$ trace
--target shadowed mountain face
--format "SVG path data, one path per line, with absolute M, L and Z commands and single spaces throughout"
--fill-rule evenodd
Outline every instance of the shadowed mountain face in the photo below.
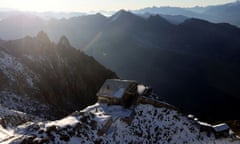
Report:
M 194 19 L 190 19 L 179 25 L 172 25 L 165 20 L 158 16 L 153 16 L 146 19 L 142 19 L 137 16 L 127 12 L 121 11 L 121 14 L 117 14 L 111 17 L 106 27 L 98 38 L 88 48 L 86 52 L 90 55 L 93 55 L 97 60 L 117 73 L 120 77 L 128 79 L 135 79 L 141 82 L 148 83 L 156 90 L 158 94 L 164 97 L 169 102 L 181 108 L 181 109 L 206 119 L 212 120 L 225 119 L 232 119 L 239 118 L 238 104 L 240 92 L 238 86 L 240 85 L 239 81 L 240 45 L 239 39 L 240 35 L 240 29 L 227 24 L 213 24 L 202 20 Z
M 41 102 L 50 105 L 53 109 L 49 110 L 55 113 L 56 116 L 62 116 L 62 114 L 68 113 L 78 109 L 81 109 L 88 105 L 96 102 L 96 98 L 95 94 L 105 80 L 109 78 L 116 78 L 115 74 L 101 65 L 92 58 L 84 54 L 78 50 L 72 47 L 66 37 L 61 37 L 60 41 L 56 44 L 50 41 L 48 37 L 45 33 L 41 32 L 35 37 L 26 37 L 22 39 L 2 42 L 0 47 L 0 57 L 1 69 L 0 71 L 1 81 L 0 89 L 14 92 L 20 95 L 26 95 L 34 99 L 40 100 Z
M 105 23 L 107 18 L 100 14 L 95 14 L 97 15 L 93 15 L 74 17 L 69 19 L 53 20 L 48 21 L 47 25 L 44 27 L 44 31 L 46 31 L 49 35 L 50 39 L 57 40 L 59 39 L 61 35 L 64 35 L 69 38 L 70 42 L 77 48 L 84 49 L 84 47 L 86 47 L 90 40 L 92 40 L 94 37 L 99 31 L 103 26 Z

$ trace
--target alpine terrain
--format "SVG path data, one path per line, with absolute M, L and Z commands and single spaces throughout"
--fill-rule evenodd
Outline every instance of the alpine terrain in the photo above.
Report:
M 120 8 L 128 8 L 122 5 L 120 0 L 115 8 L 108 7 L 102 11 L 87 11 L 93 4 L 86 7 L 83 1 L 70 1 L 61 0 L 57 3 L 52 4 L 44 0 L 40 3 L 27 1 L 0 1 L 0 144 L 79 144 L 83 143 L 108 144 L 140 143 L 153 144 L 240 144 L 240 51 L 240 1 L 223 4 L 207 0 L 201 2 L 205 7 L 167 7 L 160 7 L 155 3 L 152 8 L 150 0 L 143 2 L 137 1 L 139 10 L 133 10 L 132 4 L 135 0 L 130 2 L 124 1 L 124 5 L 129 5 L 129 11 Z M 20 9 L 33 9 L 40 12 L 21 11 Z M 187 6 L 191 1 L 180 4 Z M 80 12 L 81 8 L 85 8 L 85 12 Z M 108 1 L 116 6 L 116 2 Z M 107 16 L 99 12 L 111 14 Z M 106 6 L 98 3 L 96 6 Z M 220 5 L 209 5 L 216 3 Z

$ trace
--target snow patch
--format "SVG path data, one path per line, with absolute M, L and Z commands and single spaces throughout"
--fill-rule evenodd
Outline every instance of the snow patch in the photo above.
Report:
M 0 54 L 0 70 L 13 82 L 18 81 L 18 79 L 24 79 L 22 78 L 23 76 L 27 84 L 31 87 L 33 87 L 34 83 L 33 84 L 33 79 L 37 79 L 36 77 L 31 70 L 26 67 L 27 66 L 22 65 L 22 63 L 18 61 L 18 59 L 10 55 L 5 52 L 1 51 Z
M 137 88 L 138 94 L 141 95 L 142 95 L 145 89 L 145 86 L 143 85 L 138 85 Z
M 60 120 L 47 123 L 46 126 L 47 127 L 54 125 L 56 126 L 65 127 L 67 125 L 72 124 L 70 125 L 75 125 L 78 121 L 78 119 L 77 118 L 72 116 L 69 116 L 65 118 Z
M 12 134 L 8 131 L 5 129 L 0 125 L 0 143 L 12 136 Z

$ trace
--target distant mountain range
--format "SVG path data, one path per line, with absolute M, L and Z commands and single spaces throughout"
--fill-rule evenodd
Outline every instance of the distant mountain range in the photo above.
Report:
M 211 22 L 218 23 L 229 23 L 238 26 L 240 26 L 240 13 L 239 15 L 240 7 L 240 1 L 225 4 L 202 7 L 197 6 L 188 8 L 174 7 L 156 7 L 158 6 L 151 7 L 147 7 L 142 9 L 136 10 L 131 10 L 131 12 L 141 15 L 153 15 L 158 14 L 162 16 L 171 22 L 177 23 L 178 24 L 182 22 L 187 18 L 197 18 L 207 20 Z M 76 17 L 80 16 L 89 15 L 97 13 L 100 13 L 106 16 L 110 16 L 117 12 L 115 11 L 106 11 L 100 10 L 102 11 L 80 12 L 35 12 L 21 11 L 13 9 L 4 9 L 0 8 L 0 20 L 4 19 L 8 17 L 19 15 L 32 15 L 37 16 L 45 20 L 56 19 L 68 19 L 72 17 Z
M 39 31 L 43 30 L 47 32 L 51 40 L 57 42 L 61 35 L 65 35 L 69 38 L 70 42 L 73 46 L 81 49 L 86 47 L 87 43 L 92 40 L 93 36 L 100 31 L 105 23 L 109 17 L 106 17 L 99 13 L 97 14 L 88 15 L 85 13 L 78 12 L 70 13 L 44 12 L 45 13 L 27 12 L 23 12 L 10 9 L 0 9 L 0 39 L 5 39 L 5 40 L 21 38 L 27 35 L 33 36 L 37 34 Z M 222 5 L 203 7 L 184 8 L 172 7 L 156 7 L 146 8 L 139 10 L 132 11 L 141 17 L 148 18 L 153 15 L 159 15 L 165 19 L 169 22 L 173 24 L 181 24 L 187 19 L 191 18 L 195 18 L 207 20 L 211 22 L 220 23 L 229 23 L 238 26 L 240 25 L 240 2 L 235 2 Z M 102 11 L 100 12 L 107 13 L 106 11 Z
M 201 7 L 196 6 L 196 7 L 189 8 L 169 7 L 153 7 L 145 8 L 138 10 L 133 11 L 134 13 L 141 14 L 147 13 L 154 14 L 173 15 L 180 15 L 185 16 L 191 18 L 197 18 L 207 20 L 216 23 L 229 23 L 238 26 L 240 26 L 240 2 L 238 1 L 236 1 L 236 2 L 213 6 Z

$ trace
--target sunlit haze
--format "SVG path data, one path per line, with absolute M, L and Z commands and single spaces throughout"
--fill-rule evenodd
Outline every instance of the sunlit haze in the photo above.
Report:
M 0 8 L 8 8 L 20 10 L 31 11 L 36 11 L 40 12 L 47 11 L 59 11 L 70 12 L 76 11 L 80 12 L 104 10 L 109 11 L 113 10 L 126 9 L 128 10 L 144 8 L 144 7 L 159 6 L 169 6 L 186 7 L 201 6 L 214 5 L 226 3 L 235 1 L 233 0 L 85 0 L 87 1 L 79 0 L 0 0 Z

